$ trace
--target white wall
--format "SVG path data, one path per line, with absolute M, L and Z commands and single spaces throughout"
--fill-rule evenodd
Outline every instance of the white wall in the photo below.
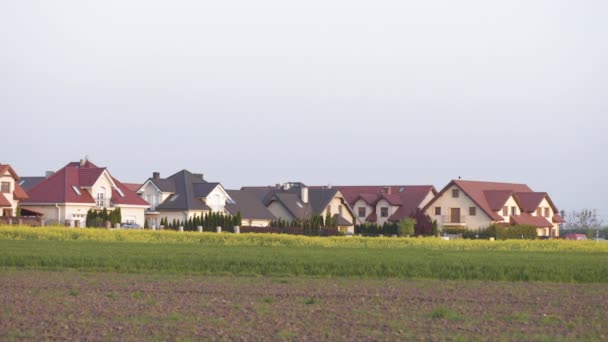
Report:
M 96 203 L 97 201 L 97 195 L 105 189 L 104 194 L 105 192 L 105 202 L 102 207 L 110 208 L 111 205 L 112 193 L 113 188 L 111 179 L 110 179 L 108 174 L 105 170 L 92 187 L 90 193 Z M 68 189 L 68 191 L 73 191 L 72 189 Z
M 375 212 L 375 208 L 371 206 L 361 199 L 359 199 L 359 200 L 355 202 L 353 210 L 358 222 L 361 223 L 367 223 L 366 219 L 374 210 Z M 358 215 L 359 211 L 359 208 L 365 208 L 366 213 L 365 217 L 359 217 Z
M 272 201 L 268 207 L 268 209 L 277 219 L 281 218 L 283 220 L 290 222 L 292 222 L 295 218 L 282 204 L 277 201 Z
M 379 225 L 383 225 L 399 208 L 398 206 L 394 206 L 384 199 L 382 199 L 377 203 L 376 207 L 377 223 Z M 388 216 L 384 217 L 381 216 L 381 212 L 383 207 L 387 207 L 388 209 Z

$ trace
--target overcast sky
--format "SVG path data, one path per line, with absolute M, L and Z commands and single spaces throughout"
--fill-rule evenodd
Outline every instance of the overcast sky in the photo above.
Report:
M 439 188 L 454 178 L 528 183 L 535 191 L 548 191 L 561 209 L 597 208 L 608 223 L 608 116 L 608 2 L 576 0 L 442 1 L 336 0 L 108 1 L 46 1 L 10 0 L 0 2 L 0 109 L 3 147 L 0 162 L 12 164 L 21 176 L 41 175 L 87 155 L 123 182 L 143 182 L 155 170 L 166 176 L 185 168 L 232 188 L 299 180 L 311 185 L 338 184 L 431 184 Z

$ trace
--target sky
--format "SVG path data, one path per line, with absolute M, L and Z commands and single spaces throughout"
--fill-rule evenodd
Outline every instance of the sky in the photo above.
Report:
M 184 168 L 231 188 L 299 180 L 310 185 L 431 184 L 440 189 L 454 178 L 527 183 L 536 191 L 547 191 L 562 210 L 597 209 L 604 222 L 608 222 L 608 158 L 608 20 L 608 2 L 603 0 L 417 1 L 391 0 L 256 0 L 188 1 L 184 0 L 52 1 L 0 1 L 0 122 L 3 144 L 0 163 L 10 163 L 21 176 L 42 175 L 86 156 L 124 182 L 143 182 L 156 170 L 166 177 Z

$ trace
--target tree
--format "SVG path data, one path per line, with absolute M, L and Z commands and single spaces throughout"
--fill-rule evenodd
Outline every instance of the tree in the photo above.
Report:
M 580 211 L 572 211 L 570 214 L 566 215 L 566 220 L 568 229 L 599 229 L 602 225 L 602 220 L 598 218 L 596 209 L 583 209 Z
M 410 236 L 414 234 L 414 228 L 416 224 L 416 220 L 412 218 L 405 218 L 398 222 L 398 231 L 400 236 Z

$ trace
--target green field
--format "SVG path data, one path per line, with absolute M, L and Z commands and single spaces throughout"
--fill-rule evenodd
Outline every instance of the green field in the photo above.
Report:
M 577 282 L 583 283 L 608 282 L 608 253 L 596 252 L 509 251 L 463 250 L 438 250 L 421 247 L 398 248 L 282 247 L 177 244 L 163 244 L 118 242 L 35 240 L 0 240 L 0 267 L 15 268 L 60 270 L 71 269 L 98 271 L 216 275 L 258 275 L 385 278 L 389 277 L 467 280 Z

